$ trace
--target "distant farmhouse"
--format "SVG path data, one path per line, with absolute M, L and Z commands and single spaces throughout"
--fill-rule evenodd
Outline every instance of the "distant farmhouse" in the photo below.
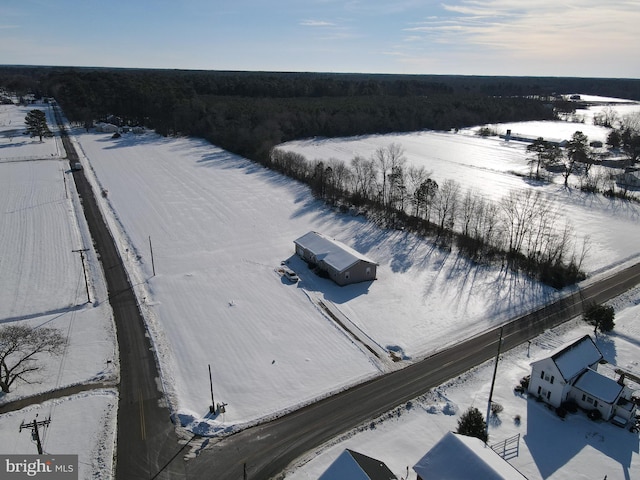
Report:
M 309 232 L 294 241 L 296 254 L 311 265 L 315 265 L 319 269 L 327 274 L 329 278 L 339 285 L 343 286 L 349 284 L 374 280 L 376 276 L 378 263 L 361 254 L 350 247 L 338 241 L 329 238 L 318 232 Z
M 509 128 L 505 134 L 501 134 L 498 136 L 506 141 L 517 141 L 527 143 L 533 143 L 541 137 L 537 136 L 515 133 L 513 133 Z M 560 147 L 566 147 L 569 142 L 565 139 L 543 139 L 550 144 Z
M 585 336 L 554 351 L 550 356 L 532 363 L 531 376 L 528 389 L 530 394 L 557 408 L 567 401 L 573 401 L 581 408 L 588 410 L 598 410 L 605 420 L 624 426 L 634 418 L 637 406 L 634 402 L 632 389 L 624 383 L 624 374 L 617 381 L 596 371 L 604 357 L 589 335 Z

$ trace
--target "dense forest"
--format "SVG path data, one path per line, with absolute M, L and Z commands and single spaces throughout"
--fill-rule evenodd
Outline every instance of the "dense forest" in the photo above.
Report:
M 447 76 L 195 71 L 53 67 L 0 66 L 0 85 L 14 92 L 56 97 L 70 121 L 87 123 L 112 115 L 128 125 L 144 125 L 164 135 L 184 134 L 202 137 L 230 151 L 263 163 L 267 161 L 272 147 L 284 141 L 318 136 L 329 137 L 376 133 L 411 131 L 423 129 L 446 130 L 480 124 L 524 120 L 550 119 L 554 116 L 553 94 L 577 92 L 621 97 L 640 100 L 640 81 L 620 79 L 578 79 L 564 78 Z
M 640 100 L 640 80 L 513 77 L 428 76 L 295 73 L 187 71 L 47 67 L 0 67 L 0 86 L 18 95 L 33 94 L 37 97 L 53 97 L 61 104 L 69 121 L 89 126 L 98 119 L 129 126 L 143 125 L 163 135 L 190 135 L 205 138 L 214 144 L 309 184 L 314 195 L 336 206 L 367 211 L 368 217 L 386 227 L 407 229 L 434 238 L 441 247 L 450 248 L 454 245 L 476 262 L 501 262 L 559 289 L 585 277 L 579 268 L 586 249 L 572 242 L 569 225 L 550 235 L 557 218 L 544 207 L 538 196 L 513 194 L 498 204 L 487 203 L 470 192 L 463 194 L 454 179 L 438 184 L 422 169 L 406 168 L 399 144 L 378 151 L 371 159 L 355 157 L 349 165 L 335 160 L 311 162 L 301 156 L 273 148 L 292 139 L 413 131 L 424 129 L 447 130 L 491 123 L 552 119 L 583 106 L 577 101 L 567 101 L 563 94 L 578 93 Z

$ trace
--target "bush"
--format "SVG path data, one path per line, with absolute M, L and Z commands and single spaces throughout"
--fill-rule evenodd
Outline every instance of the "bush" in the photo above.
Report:
M 494 416 L 496 416 L 504 410 L 503 406 L 497 403 L 492 402 L 490 410 L 491 410 L 491 414 Z
M 589 410 L 587 413 L 588 418 L 594 421 L 596 421 L 602 419 L 602 414 L 599 410 L 595 409 L 591 409 L 593 410 Z
M 576 402 L 572 400 L 568 400 L 570 401 L 563 402 L 560 407 L 566 411 L 566 412 L 571 413 L 576 413 L 578 410 L 578 406 Z

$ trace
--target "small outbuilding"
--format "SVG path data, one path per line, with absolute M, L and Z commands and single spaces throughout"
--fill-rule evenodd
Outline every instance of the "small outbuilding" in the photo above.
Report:
M 374 280 L 376 276 L 378 263 L 344 244 L 317 232 L 312 231 L 302 236 L 294 241 L 296 254 L 308 263 L 316 267 L 327 274 L 330 279 L 341 286 L 354 283 Z

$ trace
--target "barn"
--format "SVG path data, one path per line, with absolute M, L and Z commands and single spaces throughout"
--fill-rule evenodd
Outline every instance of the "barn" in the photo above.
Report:
M 342 286 L 354 283 L 374 280 L 376 276 L 378 263 L 365 256 L 348 246 L 317 232 L 312 231 L 302 236 L 294 241 L 296 254 L 308 263 L 315 266 L 327 274 L 330 279 Z

